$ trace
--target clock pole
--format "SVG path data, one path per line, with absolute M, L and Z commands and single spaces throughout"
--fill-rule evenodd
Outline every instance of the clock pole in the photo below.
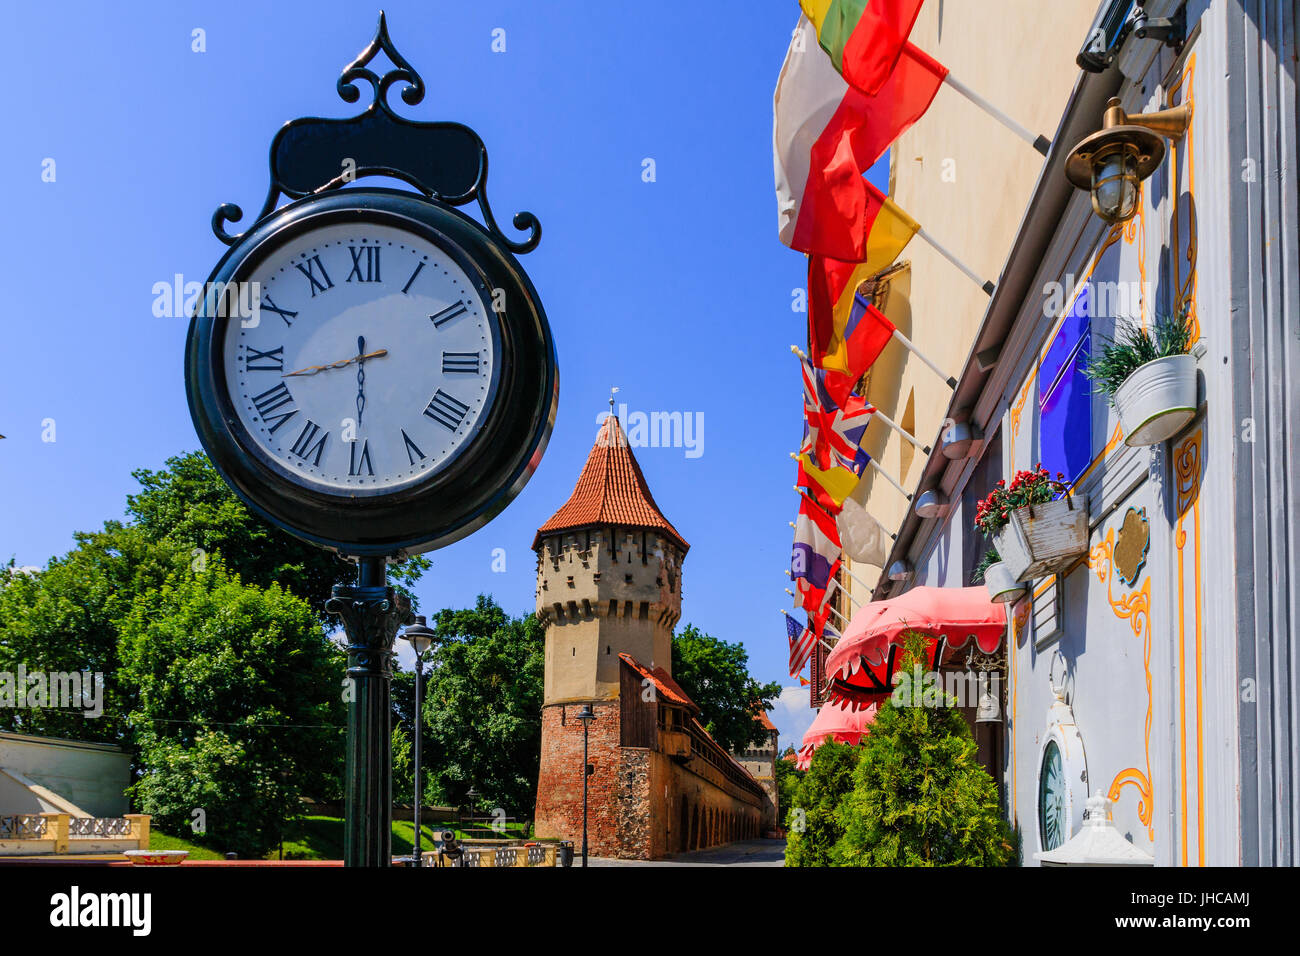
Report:
M 394 643 L 398 627 L 415 622 L 408 599 L 386 584 L 386 558 L 359 558 L 359 574 L 356 586 L 336 585 L 325 609 L 341 617 L 348 642 L 348 660 L 345 696 L 348 702 L 345 784 L 346 813 L 344 859 L 345 866 L 387 867 L 391 862 L 391 680 Z

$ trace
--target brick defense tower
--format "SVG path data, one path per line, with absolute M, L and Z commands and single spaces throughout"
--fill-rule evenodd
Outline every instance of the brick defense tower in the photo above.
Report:
M 643 773 L 630 765 L 621 722 L 620 695 L 641 693 L 641 683 L 621 661 L 620 653 L 670 677 L 672 632 L 681 610 L 681 567 L 689 546 L 659 510 L 617 418 L 611 413 L 603 424 L 570 498 L 538 531 L 533 546 L 538 557 L 536 607 L 546 632 L 541 757 L 536 810 L 536 834 L 581 841 L 583 727 L 575 715 L 588 703 L 597 714 L 589 733 L 590 761 L 595 770 L 589 780 L 589 842 L 593 855 L 623 856 L 645 840 L 645 807 L 633 805 L 623 777 Z

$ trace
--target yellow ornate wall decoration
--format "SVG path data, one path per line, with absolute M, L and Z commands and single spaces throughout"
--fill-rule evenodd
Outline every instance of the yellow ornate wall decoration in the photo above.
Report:
M 1088 554 L 1087 565 L 1107 587 L 1107 600 L 1116 617 L 1128 621 L 1135 636 L 1143 639 L 1143 662 L 1148 700 L 1144 731 L 1145 772 L 1132 767 L 1121 770 L 1112 781 L 1107 795 L 1111 800 L 1118 801 L 1124 788 L 1132 785 L 1139 793 L 1138 811 L 1139 819 L 1147 829 L 1149 838 L 1154 841 L 1153 813 L 1154 809 L 1153 786 L 1150 759 L 1150 739 L 1153 716 L 1152 678 L 1150 665 L 1151 651 L 1151 579 L 1148 575 L 1140 588 L 1118 597 L 1113 592 L 1113 581 L 1116 576 L 1114 562 L 1115 530 L 1112 526 L 1104 539 L 1092 548 Z
M 1169 166 L 1171 206 L 1171 239 L 1175 248 L 1171 257 L 1175 297 L 1174 311 L 1177 315 L 1185 305 L 1189 308 L 1192 340 L 1201 337 L 1196 304 L 1197 227 L 1195 202 L 1194 151 L 1194 123 L 1188 129 L 1182 141 L 1175 140 L 1170 142 Z M 1196 58 L 1195 53 L 1190 53 L 1182 72 L 1176 81 L 1171 84 L 1164 98 L 1164 108 L 1180 105 L 1184 102 L 1194 106 L 1193 88 Z M 1184 154 L 1187 161 L 1186 185 L 1187 201 L 1183 202 L 1181 160 Z M 1186 245 L 1180 227 L 1180 221 L 1186 221 Z M 1186 275 L 1182 270 L 1186 265 Z
M 1197 756 L 1197 833 L 1198 865 L 1205 865 L 1202 693 L 1202 626 L 1201 541 L 1199 497 L 1203 455 L 1202 450 L 1204 430 L 1199 427 L 1176 447 L 1174 454 L 1174 463 L 1177 519 L 1174 538 L 1178 567 L 1178 628 L 1180 768 L 1182 836 L 1181 841 L 1183 866 L 1188 864 L 1187 783 L 1187 759 L 1185 647 L 1187 627 L 1185 605 L 1185 547 L 1187 543 L 1186 519 L 1191 515 L 1195 539 L 1192 559 L 1194 590 L 1193 612 L 1196 752 Z

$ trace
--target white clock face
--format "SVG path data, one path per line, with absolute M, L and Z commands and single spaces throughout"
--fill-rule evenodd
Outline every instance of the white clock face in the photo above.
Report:
M 259 284 L 260 310 L 257 321 L 229 318 L 224 343 L 224 371 L 231 401 L 247 433 L 283 472 L 343 494 L 393 489 L 444 469 L 480 430 L 494 398 L 498 359 L 494 323 L 475 283 L 445 251 L 423 237 L 387 224 L 321 226 L 281 246 L 244 279 Z

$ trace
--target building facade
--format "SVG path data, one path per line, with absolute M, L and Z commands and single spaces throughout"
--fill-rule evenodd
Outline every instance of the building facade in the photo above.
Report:
M 780 820 L 779 789 L 776 777 L 776 763 L 780 756 L 779 741 L 779 732 L 765 711 L 755 716 L 755 721 L 762 726 L 764 733 L 764 740 L 732 755 L 746 771 L 763 787 L 772 803 L 772 819 L 764 821 L 765 825 L 778 826 Z
M 1051 576 L 1034 579 L 1010 609 L 999 777 L 1008 816 L 1022 830 L 1025 861 L 1079 830 L 1085 797 L 1099 790 L 1111 798 L 1118 830 L 1160 865 L 1295 865 L 1300 857 L 1295 636 L 1300 623 L 1300 522 L 1293 421 L 1300 407 L 1300 253 L 1297 231 L 1296 7 L 1290 2 L 1148 0 L 1145 14 L 1186 23 L 1180 46 L 1123 33 L 1112 64 L 1098 73 L 1078 68 L 1074 59 L 1100 14 L 1123 4 L 1078 0 L 1035 15 L 1008 0 L 992 15 L 985 3 L 928 4 L 912 39 L 948 64 L 998 105 L 1053 140 L 1044 159 L 984 118 L 982 165 L 968 166 L 941 101 L 894 147 L 894 195 L 926 228 L 949 239 L 997 284 L 990 297 L 942 262 L 900 264 L 869 289 L 897 325 L 958 378 L 955 390 L 919 370 L 872 369 L 868 396 L 935 449 L 894 463 L 913 502 L 884 487 L 859 489 L 867 508 L 898 534 L 885 573 L 855 568 L 869 586 L 854 596 L 882 599 L 918 584 L 964 587 L 988 542 L 972 528 L 974 504 L 1000 480 L 1039 463 L 1063 475 L 1087 517 L 1087 550 Z M 1196 415 L 1180 433 L 1156 446 L 1129 447 L 1114 411 L 1081 374 L 1089 354 L 1124 321 L 1145 325 L 1185 310 L 1192 320 L 1199 389 Z M 1075 144 L 1098 130 L 1111 96 L 1130 114 L 1190 105 L 1191 123 L 1143 185 L 1135 216 L 1117 225 L 1106 224 L 1064 176 L 1064 160 Z M 977 10 L 1008 30 L 965 32 L 961 24 Z M 929 170 L 956 154 L 957 184 L 941 183 Z M 968 426 L 973 440 L 952 443 L 953 425 Z M 880 460 L 910 452 L 890 438 Z M 1010 43 L 1006 59 L 986 47 Z
M 671 678 L 671 634 L 681 612 L 681 568 L 689 545 L 658 509 L 617 417 L 611 414 L 605 421 L 569 500 L 538 531 L 533 546 L 537 556 L 537 613 L 546 630 L 541 756 L 536 809 L 536 834 L 581 841 L 583 821 L 583 751 L 587 746 L 587 830 L 593 855 L 652 859 L 759 835 L 766 819 L 776 817 L 766 790 L 711 737 L 697 719 L 700 710 Z M 587 707 L 595 717 L 585 724 L 577 717 Z

